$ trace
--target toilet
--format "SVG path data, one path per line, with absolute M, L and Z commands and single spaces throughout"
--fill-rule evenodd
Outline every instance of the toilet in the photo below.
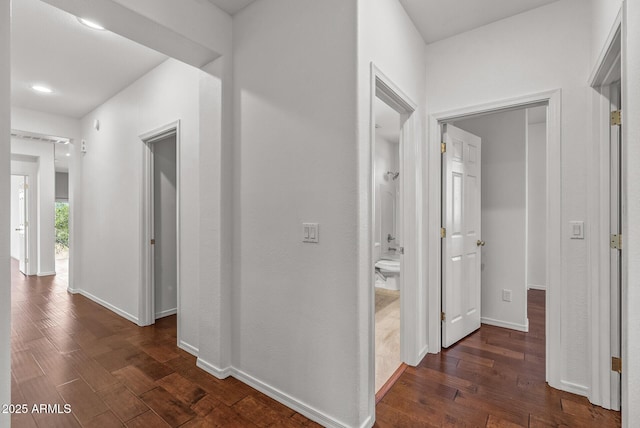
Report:
M 375 263 L 376 273 L 377 273 L 376 278 L 375 287 L 391 290 L 399 290 L 400 260 L 380 259 Z

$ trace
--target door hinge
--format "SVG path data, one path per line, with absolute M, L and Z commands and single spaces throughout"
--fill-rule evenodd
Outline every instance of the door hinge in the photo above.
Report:
M 441 154 L 447 153 L 446 152 L 446 143 L 442 142 L 441 145 Z
M 441 238 L 445 238 L 446 236 L 446 228 L 441 228 L 440 235 L 441 233 Z
M 446 320 L 446 316 L 445 312 L 441 312 L 441 321 L 445 321 Z
M 155 245 L 155 239 L 151 239 L 150 243 L 151 245 Z
M 399 247 L 398 251 L 400 255 L 404 255 L 404 247 Z
M 610 247 L 613 249 L 621 250 L 622 248 L 622 235 L 620 234 L 612 234 L 610 238 Z
M 621 124 L 621 110 L 615 110 L 617 111 L 612 111 L 611 114 L 610 118 L 611 118 L 610 122 L 611 126 L 620 126 Z
M 611 370 L 616 372 L 621 373 L 622 371 L 622 363 L 621 358 L 617 357 L 612 357 L 611 360 Z

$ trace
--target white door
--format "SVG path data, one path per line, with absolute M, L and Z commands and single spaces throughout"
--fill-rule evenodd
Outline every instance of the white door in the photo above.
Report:
M 481 267 L 480 247 L 485 244 L 481 241 L 481 138 L 448 124 L 443 127 L 443 140 L 446 144 L 446 150 L 443 154 L 442 200 L 444 237 L 442 241 L 443 268 L 442 279 L 442 345 L 447 348 L 480 327 L 481 283 Z
M 18 232 L 19 250 L 19 269 L 23 274 L 27 275 L 27 261 L 28 263 L 27 254 L 27 231 L 28 223 L 26 219 L 27 211 L 27 185 L 23 182 L 18 189 L 19 224 L 18 228 L 15 230 Z

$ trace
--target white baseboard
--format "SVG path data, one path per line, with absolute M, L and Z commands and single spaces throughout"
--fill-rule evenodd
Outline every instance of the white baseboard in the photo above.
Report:
M 180 339 L 178 347 L 196 357 L 198 357 L 199 351 L 199 349 L 194 346 L 187 343 L 181 340 Z
M 363 428 L 370 428 L 374 425 L 375 421 L 373 417 L 373 416 L 369 415 L 361 425 L 360 427 Z
M 339 421 L 275 388 L 257 379 L 250 375 L 235 368 L 231 368 L 232 376 L 259 391 L 303 415 L 315 422 L 325 427 L 330 427 L 341 428 L 348 427 L 348 425 Z M 372 422 L 370 417 L 364 423 Z M 366 423 L 362 426 L 368 426 Z
M 72 294 L 79 294 L 110 310 L 115 313 L 128 320 L 138 325 L 138 318 L 131 314 L 91 294 L 83 290 L 76 289 L 72 289 L 68 288 L 68 292 Z
M 52 276 L 56 275 L 56 273 L 55 271 L 52 271 L 48 272 L 38 272 L 37 275 L 39 277 Z
M 411 366 L 417 366 L 424 358 L 427 355 L 428 351 L 428 345 L 425 345 L 424 347 L 419 353 L 416 361 L 407 361 L 406 363 Z
M 197 358 L 196 366 L 200 368 L 206 372 L 219 379 L 224 379 L 232 375 L 233 369 L 232 367 L 228 367 L 221 369 L 206 361 L 199 357 Z
M 164 310 L 166 311 L 157 312 L 155 315 L 155 319 L 159 319 L 165 317 L 177 314 L 177 308 L 172 308 L 174 309 Z
M 547 287 L 544 285 L 529 284 L 528 287 L 528 289 L 539 290 L 547 291 L 546 290 Z
M 529 332 L 529 323 L 528 318 L 525 325 L 520 324 L 503 321 L 493 319 L 484 317 L 481 318 L 481 323 L 490 325 L 500 327 L 511 329 L 524 332 Z
M 561 389 L 564 391 L 573 393 L 579 395 L 589 397 L 589 388 L 586 386 L 566 381 L 561 380 Z

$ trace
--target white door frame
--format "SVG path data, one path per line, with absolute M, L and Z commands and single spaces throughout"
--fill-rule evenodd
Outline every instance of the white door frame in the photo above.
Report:
M 619 342 L 611 340 L 615 334 L 621 339 L 622 333 L 616 324 L 613 297 L 609 291 L 612 280 L 610 239 L 611 209 L 610 205 L 611 191 L 611 160 L 610 144 L 611 136 L 610 113 L 612 100 L 611 85 L 621 74 L 621 32 L 622 10 L 620 10 L 589 80 L 589 85 L 592 89 L 594 140 L 589 163 L 590 169 L 595 172 L 589 186 L 598 191 L 590 193 L 589 209 L 594 217 L 593 224 L 598 233 L 593 233 L 589 253 L 592 264 L 590 275 L 589 313 L 591 336 L 590 334 L 591 386 L 589 401 L 608 409 L 620 409 L 621 400 L 620 391 L 620 378 L 617 373 L 611 371 L 611 357 L 620 351 L 615 349 Z M 620 278 L 622 287 L 625 287 L 624 280 Z
M 28 250 L 27 255 L 28 260 L 27 267 L 27 275 L 37 275 L 38 257 L 38 243 L 37 239 L 38 233 L 38 219 L 36 206 L 38 206 L 38 182 L 37 178 L 39 165 L 36 157 L 11 154 L 11 161 L 29 162 L 28 166 L 26 164 L 15 167 L 11 166 L 11 175 L 25 176 L 28 185 L 27 194 L 27 214 L 28 218 L 27 245 Z
M 370 199 L 368 222 L 369 235 L 368 240 L 369 257 L 368 272 L 364 286 L 369 308 L 369 397 L 373 408 L 375 401 L 375 275 L 373 250 L 375 241 L 375 183 L 374 171 L 375 157 L 375 117 L 374 104 L 376 96 L 401 114 L 402 122 L 400 142 L 400 177 L 399 190 L 401 194 L 401 245 L 404 249 L 404 255 L 401 255 L 401 291 L 400 295 L 401 315 L 401 361 L 410 365 L 417 365 L 426 353 L 426 348 L 420 349 L 419 335 L 421 330 L 420 319 L 425 319 L 426 307 L 420 303 L 424 301 L 425 290 L 420 279 L 418 265 L 420 258 L 419 238 L 421 230 L 419 220 L 421 216 L 421 199 L 418 193 L 421 171 L 419 163 L 421 149 L 419 122 L 416 114 L 417 104 L 408 96 L 372 62 L 371 65 L 369 135 L 369 166 L 370 170 L 368 188 Z
M 153 175 L 153 163 L 152 144 L 172 135 L 176 135 L 176 207 L 177 279 L 177 343 L 180 344 L 180 293 L 181 289 L 180 282 L 181 239 L 180 216 L 180 199 L 181 193 L 180 189 L 181 175 L 180 160 L 181 144 L 180 121 L 178 120 L 147 132 L 139 136 L 143 152 L 142 171 L 141 229 L 142 233 L 140 243 L 142 254 L 142 264 L 141 271 L 142 277 L 139 296 L 139 326 L 147 326 L 155 323 L 154 255 L 151 239 L 154 235 Z
M 442 175 L 440 145 L 441 141 L 440 124 L 468 117 L 543 104 L 547 104 L 547 132 L 546 151 L 547 173 L 547 200 L 546 215 L 547 227 L 546 260 L 547 272 L 546 311 L 546 381 L 553 387 L 565 390 L 571 390 L 571 386 L 561 381 L 561 347 L 560 322 L 561 304 L 560 287 L 562 278 L 561 263 L 562 246 L 561 175 L 561 89 L 473 106 L 435 114 L 429 116 L 429 174 L 429 225 L 428 242 L 429 252 L 428 263 L 429 269 L 428 324 L 429 350 L 433 353 L 441 352 L 441 285 L 442 275 L 441 262 L 442 258 L 440 233 L 442 208 L 441 197 L 441 183 Z

